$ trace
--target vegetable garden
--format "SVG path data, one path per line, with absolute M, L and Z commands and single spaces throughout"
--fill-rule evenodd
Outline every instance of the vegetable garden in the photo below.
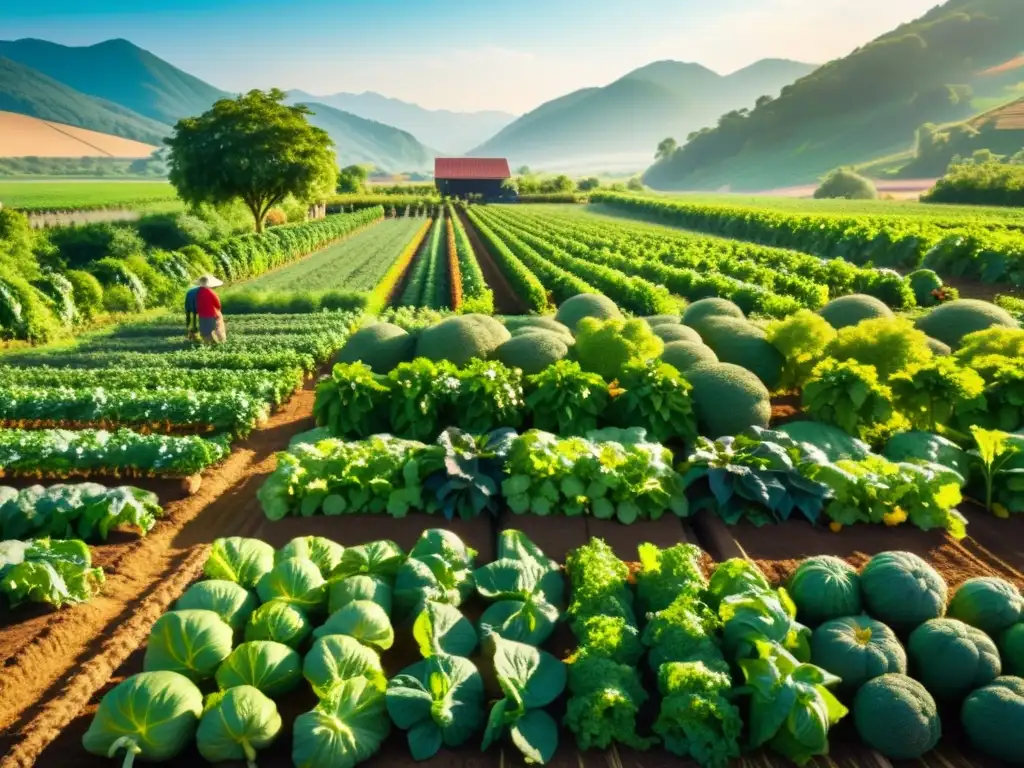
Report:
M 460 206 L 430 201 L 395 218 L 346 198 L 347 238 L 303 257 L 225 262 L 228 342 L 201 348 L 184 339 L 178 314 L 141 319 L 80 336 L 72 345 L 7 350 L 0 366 L 0 710 L 8 765 L 245 762 L 250 765 L 464 764 L 693 764 L 716 768 L 750 758 L 771 765 L 919 760 L 932 766 L 1024 763 L 1024 333 L 1016 316 L 990 303 L 956 298 L 941 269 L 902 276 L 869 259 L 782 236 L 798 229 L 785 211 L 748 217 L 777 233 L 771 241 L 750 229 L 677 229 L 560 206 Z M 495 315 L 511 290 L 528 315 Z M 907 223 L 919 235 L 943 223 Z

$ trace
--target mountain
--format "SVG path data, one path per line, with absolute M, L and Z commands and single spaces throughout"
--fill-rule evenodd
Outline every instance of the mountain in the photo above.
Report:
M 904 152 L 915 143 L 917 129 L 927 123 L 943 124 L 958 121 L 1019 95 L 1024 73 L 1008 64 L 1021 54 L 1024 6 L 1020 0 L 948 0 L 912 22 L 903 25 L 785 87 L 777 99 L 762 102 L 752 111 L 724 113 L 670 156 L 657 162 L 644 176 L 645 182 L 658 189 L 703 189 L 760 190 L 811 183 L 838 166 L 857 164 Z
M 437 153 L 423 145 L 411 134 L 388 125 L 365 119 L 320 103 L 303 103 L 314 113 L 308 117 L 310 123 L 328 132 L 335 143 L 339 165 L 344 166 L 354 164 L 370 164 L 385 172 L 408 172 L 432 169 L 433 160 Z
M 29 67 L 84 94 L 112 102 L 145 117 L 169 125 L 184 117 L 200 115 L 219 99 L 230 95 L 169 64 L 161 59 L 125 40 L 116 39 L 85 47 L 69 47 L 37 39 L 22 39 L 11 42 L 0 41 L 0 55 Z
M 516 119 L 515 115 L 499 111 L 457 112 L 446 110 L 428 110 L 415 104 L 369 92 L 357 94 L 341 93 L 325 96 L 314 96 L 302 91 L 289 91 L 289 101 L 294 102 L 317 102 L 371 120 L 393 126 L 412 134 L 429 146 L 441 147 L 449 154 L 460 154 L 479 144 Z
M 645 165 L 662 139 L 671 136 L 681 139 L 727 110 L 752 106 L 759 96 L 776 93 L 794 79 L 813 70 L 814 66 L 790 61 L 766 60 L 728 76 L 722 76 L 698 64 L 673 61 L 658 61 L 631 72 L 607 86 L 581 89 L 546 103 L 522 117 L 470 152 L 477 156 L 508 156 L 514 165 L 528 164 L 551 168 L 553 164 L 585 163 L 598 168 L 611 157 L 630 158 L 638 165 Z
M 122 106 L 83 94 L 29 67 L 0 56 L 0 111 L 12 112 L 134 140 L 153 145 L 160 145 L 163 137 L 170 133 L 169 126 L 142 116 Z

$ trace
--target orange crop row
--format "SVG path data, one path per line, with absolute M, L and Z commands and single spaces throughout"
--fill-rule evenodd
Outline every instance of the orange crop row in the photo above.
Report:
M 388 306 L 392 299 L 405 274 L 419 250 L 420 246 L 430 230 L 433 222 L 433 218 L 427 218 L 424 223 L 374 290 L 369 303 L 370 312 L 378 312 Z
M 451 297 L 451 308 L 457 312 L 461 307 L 463 302 L 462 287 L 462 280 L 453 224 L 451 217 L 448 217 L 446 222 L 447 228 L 447 251 L 448 255 Z

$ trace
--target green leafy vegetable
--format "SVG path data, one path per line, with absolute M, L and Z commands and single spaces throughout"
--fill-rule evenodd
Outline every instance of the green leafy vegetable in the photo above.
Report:
M 693 759 L 705 768 L 727 768 L 731 761 L 741 756 L 739 741 L 743 726 L 738 708 L 730 701 L 732 683 L 728 665 L 721 661 L 674 662 L 661 665 L 658 674 L 659 688 L 663 697 L 658 718 L 653 729 L 662 739 L 666 750 L 680 757 Z
M 652 360 L 645 363 L 636 363 L 626 366 L 618 378 L 618 387 L 614 389 L 615 394 L 612 417 L 614 422 L 625 427 L 639 427 L 644 429 L 654 442 L 662 443 L 672 439 L 692 440 L 697 434 L 697 421 L 690 392 L 692 387 L 673 366 Z
M 363 677 L 382 692 L 386 686 L 386 680 L 379 656 L 373 649 L 363 645 L 357 639 L 344 635 L 328 635 L 315 641 L 303 662 L 303 675 L 310 683 L 314 691 L 322 700 L 333 697 L 336 690 L 345 682 L 357 677 Z
M 0 542 L 0 591 L 14 609 L 25 602 L 42 603 L 59 608 L 66 604 L 85 602 L 97 594 L 104 582 L 104 574 L 101 568 L 92 568 L 89 548 L 83 541 L 39 539 L 24 541 L 11 540 Z
M 360 574 L 330 581 L 328 587 L 328 613 L 333 613 L 354 600 L 369 600 L 378 604 L 386 613 L 390 615 L 392 604 L 392 589 L 389 583 L 379 577 Z
M 274 549 L 268 544 L 259 540 L 239 537 L 217 539 L 213 544 L 210 554 L 204 566 L 204 574 L 207 578 L 233 581 L 248 589 L 255 588 L 260 579 L 274 567 Z
M 344 552 L 344 547 L 323 537 L 315 536 L 306 536 L 293 539 L 286 545 L 275 553 L 275 565 L 289 558 L 308 559 L 316 565 L 324 579 L 330 578 L 334 571 L 341 562 Z
M 212 694 L 205 704 L 196 735 L 197 744 L 200 755 L 211 763 L 245 760 L 249 768 L 255 768 L 257 751 L 268 747 L 275 741 L 281 730 L 282 720 L 274 702 L 255 687 L 245 685 Z
M 283 696 L 296 688 L 302 679 L 301 658 L 295 650 L 281 643 L 270 641 L 250 641 L 239 644 L 217 669 L 215 677 L 218 687 L 223 690 L 240 686 L 253 686 L 272 699 Z
M 332 575 L 335 579 L 355 575 L 368 575 L 387 580 L 393 580 L 406 556 L 403 550 L 391 540 L 379 540 L 367 544 L 346 548 L 340 564 Z
M 320 571 L 312 561 L 292 557 L 280 561 L 260 579 L 256 588 L 261 601 L 266 603 L 276 599 L 289 603 L 310 613 L 322 611 L 326 606 L 326 592 L 325 583 Z
M 314 630 L 314 637 L 319 638 L 331 635 L 347 635 L 369 646 L 374 647 L 382 651 L 391 648 L 394 642 L 394 633 L 388 614 L 378 604 L 364 600 L 357 600 L 348 603 L 330 616 L 325 624 Z
M 426 658 L 436 655 L 445 655 L 469 657 L 476 648 L 478 640 L 476 631 L 471 623 L 458 608 L 447 604 L 428 600 L 413 621 L 413 636 L 417 643 L 422 656 Z
M 705 589 L 706 583 L 700 566 L 701 550 L 693 544 L 679 544 L 662 550 L 652 544 L 645 543 L 638 547 L 639 570 L 635 573 L 635 577 L 638 607 L 642 613 L 653 613 L 667 608 L 682 594 L 696 595 Z
M 175 610 L 187 610 L 191 609 L 210 610 L 219 615 L 232 629 L 236 636 L 240 635 L 253 613 L 259 607 L 259 601 L 254 593 L 234 582 L 220 579 L 209 579 L 193 584 L 175 604 Z
M 351 768 L 375 755 L 390 732 L 390 720 L 387 713 L 383 683 L 362 677 L 355 677 L 339 682 L 329 698 L 322 699 L 316 708 L 297 717 L 293 729 L 292 761 L 297 768 L 320 768 L 327 765 L 336 768 Z
M 34 485 L 19 491 L 12 488 L 0 488 L 0 540 L 50 537 L 55 538 L 79 538 L 86 541 L 106 540 L 110 531 L 123 527 L 132 527 L 144 535 L 150 531 L 163 513 L 155 494 L 133 487 L 110 488 L 94 483 L 60 484 L 47 487 Z
M 559 360 L 539 373 L 527 377 L 527 390 L 526 405 L 532 416 L 534 428 L 565 436 L 583 436 L 598 427 L 598 421 L 603 419 L 611 403 L 608 385 L 599 374 L 584 371 L 576 361 Z
M 218 668 L 232 651 L 233 631 L 215 612 L 206 610 L 177 610 L 167 612 L 158 618 L 152 628 L 146 648 L 143 664 L 145 672 L 169 671 L 178 673 L 197 683 L 213 677 Z
M 251 616 L 246 626 L 244 635 L 245 641 L 255 641 L 264 640 L 278 642 L 293 648 L 299 648 L 312 632 L 312 627 L 305 613 L 299 608 L 283 600 L 272 600 L 258 608 Z

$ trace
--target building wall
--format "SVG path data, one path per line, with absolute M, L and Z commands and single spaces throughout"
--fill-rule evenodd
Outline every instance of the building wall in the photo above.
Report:
M 503 188 L 501 180 L 480 180 L 474 179 L 470 180 L 458 179 L 453 180 L 437 179 L 436 184 L 439 193 L 444 196 L 466 198 L 472 195 L 480 195 L 487 201 L 508 200 L 514 199 L 514 194 Z

